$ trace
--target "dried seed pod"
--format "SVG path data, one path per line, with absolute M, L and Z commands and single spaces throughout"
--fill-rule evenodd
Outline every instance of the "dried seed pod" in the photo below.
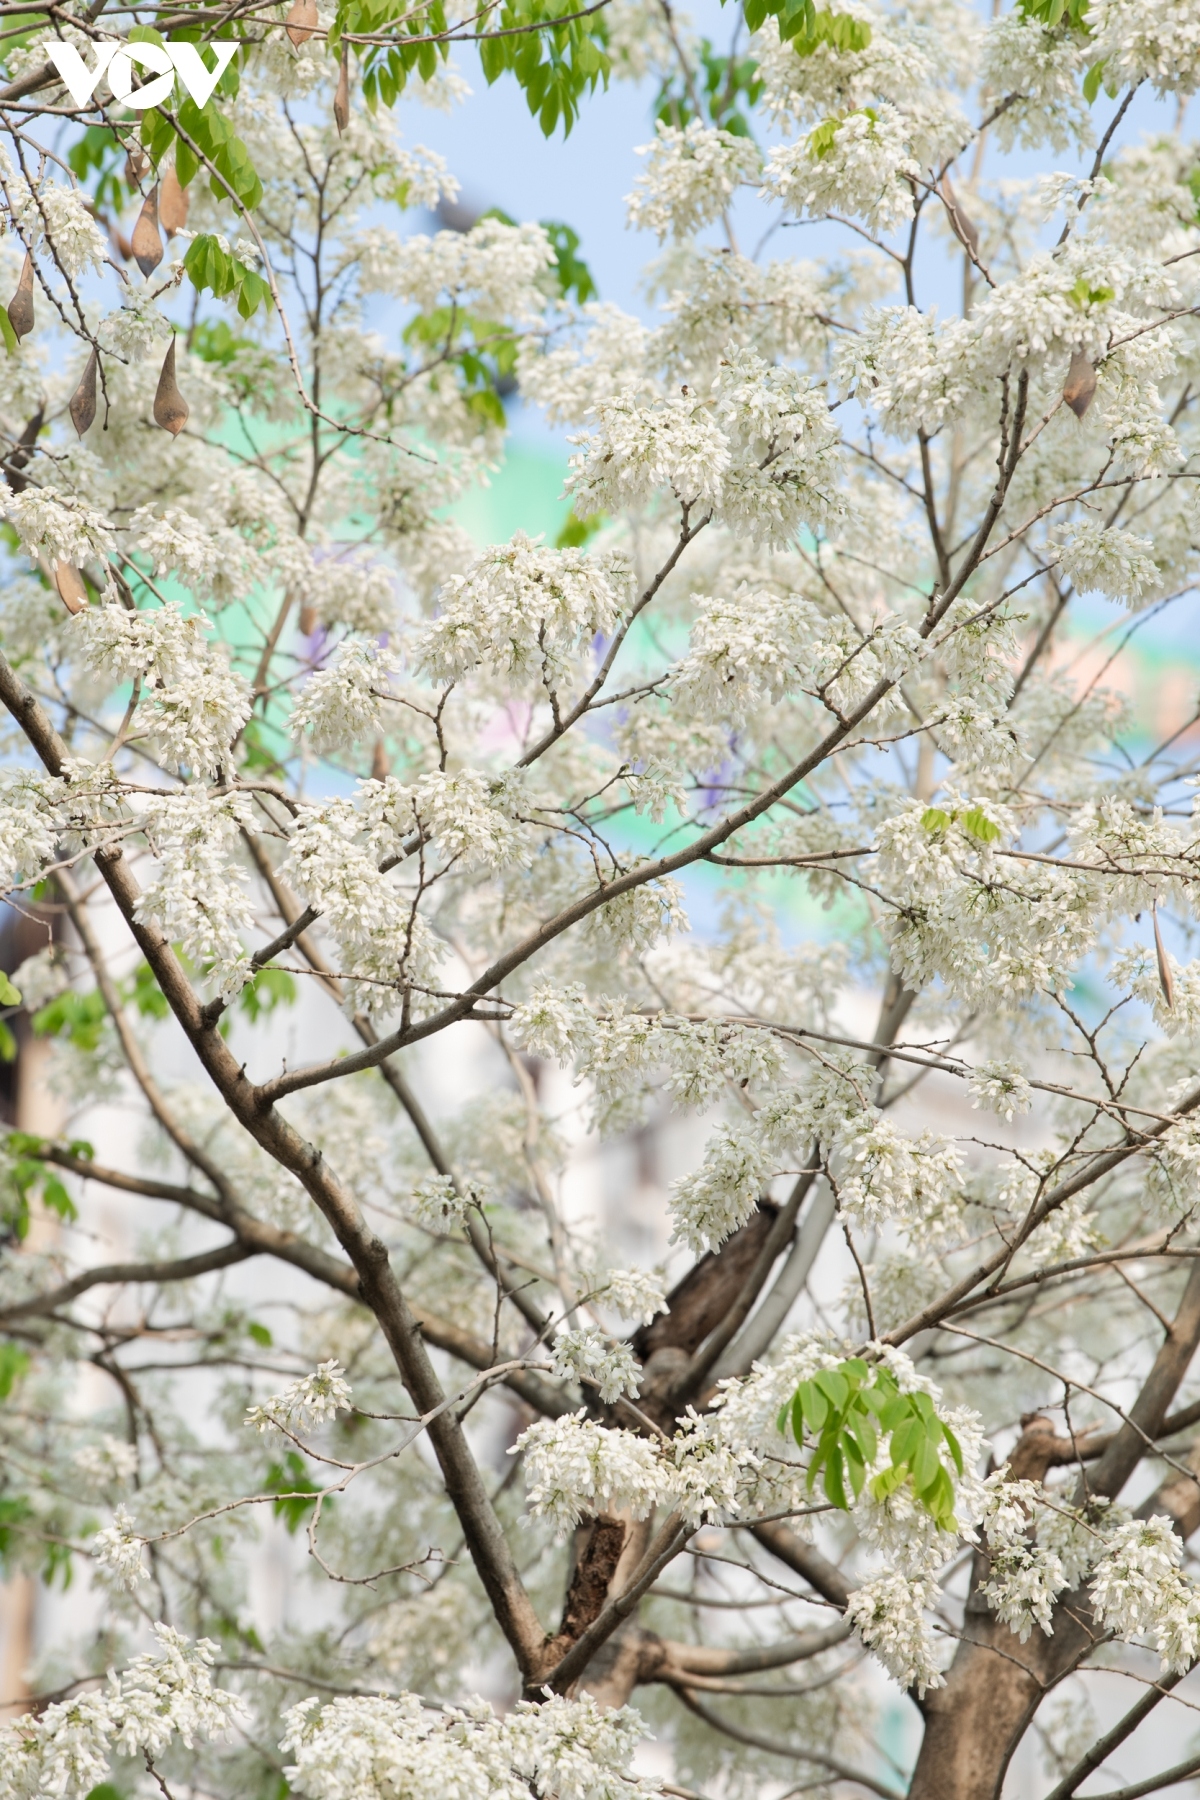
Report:
M 319 24 L 316 0 L 294 0 L 285 21 L 285 28 L 292 43 L 297 48 L 313 36 Z
M 300 610 L 299 619 L 299 626 L 301 633 L 305 636 L 312 636 L 318 627 L 318 616 L 316 607 L 310 603 L 305 603 Z
M 1158 974 L 1163 998 L 1168 1009 L 1173 1009 L 1174 991 L 1174 983 L 1169 961 L 1161 935 L 1155 906 L 1153 913 L 1153 925 Z
M 155 423 L 175 436 L 182 430 L 189 416 L 189 408 L 177 385 L 175 363 L 175 339 L 173 335 L 163 362 L 153 406 L 153 416 Z
M 371 775 L 374 780 L 382 782 L 386 780 L 391 772 L 391 763 L 386 751 L 383 739 L 376 739 L 373 748 Z
M 45 406 L 40 406 L 37 411 L 25 424 L 14 448 L 5 461 L 4 472 L 8 487 L 15 494 L 23 491 L 29 485 L 21 472 L 30 460 L 43 424 Z
M 146 198 L 134 227 L 131 240 L 132 253 L 144 277 L 149 278 L 163 258 L 163 245 L 158 226 L 158 188 L 156 184 Z
M 9 321 L 18 340 L 22 339 L 32 331 L 34 326 L 33 281 L 33 265 L 31 255 L 27 252 L 25 257 L 17 287 L 7 309 Z
M 958 199 L 948 176 L 942 178 L 940 190 L 952 228 L 962 244 L 973 254 L 977 254 L 979 239 L 978 229 L 964 210 Z
M 339 135 L 343 134 L 349 122 L 350 110 L 349 65 L 347 48 L 343 43 L 338 82 L 334 99 L 334 117 Z
M 124 171 L 126 184 L 131 188 L 136 188 L 150 167 L 149 158 L 139 144 L 132 144 L 128 151 Z
M 72 396 L 68 408 L 70 417 L 78 436 L 82 438 L 94 421 L 97 409 L 98 350 L 93 346 L 77 387 Z
M 186 190 L 181 186 L 174 165 L 165 170 L 158 198 L 158 222 L 170 238 L 186 225 L 189 206 L 189 198 Z
M 1081 349 L 1077 349 L 1073 354 L 1062 394 L 1063 399 L 1078 419 L 1082 419 L 1090 406 L 1097 384 L 1096 372 L 1091 362 Z
M 60 597 L 70 613 L 77 614 L 86 608 L 88 603 L 86 587 L 81 573 L 76 567 L 68 562 L 56 560 L 53 565 L 53 580 Z

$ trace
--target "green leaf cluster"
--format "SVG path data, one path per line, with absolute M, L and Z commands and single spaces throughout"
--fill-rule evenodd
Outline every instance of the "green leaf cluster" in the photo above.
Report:
M 561 221 L 543 220 L 541 224 L 549 239 L 556 256 L 555 277 L 561 297 L 567 300 L 573 293 L 580 306 L 597 297 L 598 290 L 588 264 L 578 253 L 581 240 L 577 232 L 569 225 Z
M 1091 306 L 1098 306 L 1115 298 L 1115 291 L 1106 285 L 1096 286 L 1091 285 L 1085 276 L 1080 276 L 1068 291 L 1066 297 L 1073 306 L 1082 311 Z
M 28 1353 L 10 1341 L 5 1341 L 0 1347 L 0 1400 L 7 1400 L 11 1395 L 15 1386 L 26 1374 L 30 1366 L 30 1357 Z
M 401 95 L 414 72 L 426 82 L 436 73 L 438 61 L 448 58 L 449 43 L 435 43 L 429 40 L 447 32 L 448 24 L 442 0 L 417 10 L 398 9 L 393 0 L 341 0 L 329 42 L 331 53 L 339 53 L 342 33 L 368 34 L 381 32 L 401 14 L 406 35 L 391 45 L 373 45 L 359 51 L 363 56 L 362 92 L 369 108 L 374 111 L 381 101 L 389 109 Z
M 49 1146 L 46 1140 L 23 1132 L 13 1131 L 6 1134 L 3 1146 L 7 1160 L 0 1176 L 0 1219 L 20 1242 L 27 1236 L 30 1219 L 30 1197 L 36 1190 L 44 1207 L 66 1222 L 73 1222 L 78 1215 L 76 1206 L 61 1179 L 44 1159 Z M 90 1143 L 81 1139 L 72 1141 L 68 1148 L 71 1155 L 82 1160 L 92 1160 L 93 1149 Z
M 497 11 L 480 14 L 477 43 L 484 76 L 490 86 L 505 72 L 512 72 L 525 94 L 529 109 L 548 138 L 560 123 L 567 136 L 579 115 L 579 104 L 585 92 L 593 92 L 601 81 L 606 87 L 611 66 L 606 47 L 607 35 L 602 10 L 585 17 L 570 17 L 581 9 L 565 0 L 503 0 Z
M 682 74 L 665 83 L 656 99 L 655 116 L 660 122 L 681 128 L 687 125 L 696 114 L 692 96 L 694 92 L 700 102 L 701 114 L 713 125 L 739 137 L 752 138 L 750 116 L 762 92 L 763 85 L 758 72 L 758 63 L 754 57 L 730 55 L 716 49 L 708 38 L 702 38 L 697 49 L 694 80 L 689 83 Z
M 270 289 L 265 279 L 229 251 L 223 249 L 216 236 L 202 233 L 192 240 L 183 259 L 184 269 L 198 291 L 211 291 L 216 298 L 234 297 L 239 315 L 248 320 L 263 302 L 269 308 L 271 302 Z
M 827 44 L 842 52 L 862 51 L 871 42 L 871 28 L 868 22 L 824 9 L 818 10 L 813 0 L 744 0 L 744 15 L 750 31 L 758 30 L 768 16 L 776 17 L 781 41 L 791 41 L 799 55 L 810 55 L 821 45 Z
M 403 330 L 405 344 L 418 348 L 433 371 L 429 381 L 436 392 L 443 379 L 454 380 L 466 407 L 484 425 L 505 426 L 502 394 L 511 390 L 515 375 L 519 338 L 504 325 L 447 306 L 416 315 Z
M 1087 16 L 1089 9 L 1089 0 L 1018 0 L 1018 10 L 1027 18 L 1038 22 L 1052 29 L 1062 26 L 1064 30 L 1086 36 L 1091 34 Z
M 999 828 L 978 805 L 960 812 L 931 806 L 922 813 L 921 825 L 933 837 L 947 830 L 952 823 L 957 822 L 973 837 L 985 844 L 997 841 L 1001 834 Z
M 807 1474 L 807 1489 L 812 1492 L 820 1475 L 826 1498 L 837 1508 L 846 1512 L 868 1483 L 867 1471 L 877 1458 L 881 1437 L 889 1438 L 890 1465 L 869 1480 L 869 1492 L 880 1501 L 909 1483 L 919 1504 L 943 1531 L 956 1531 L 953 1485 L 939 1451 L 945 1445 L 960 1476 L 964 1468 L 961 1449 L 953 1432 L 937 1416 L 928 1393 L 904 1393 L 888 1370 L 868 1365 L 862 1358 L 851 1358 L 801 1383 L 792 1399 L 779 1413 L 779 1431 L 790 1432 L 799 1446 L 811 1439 L 814 1451 Z
M 175 166 L 180 185 L 186 188 L 202 166 L 201 156 L 212 166 L 210 189 L 218 199 L 231 198 L 249 212 L 261 201 L 263 189 L 246 144 L 239 138 L 217 105 L 222 92 L 220 86 L 202 109 L 190 98 L 184 100 L 173 117 L 157 109 L 147 109 L 141 127 L 141 143 L 157 168 L 171 145 L 175 143 Z
M 292 1536 L 304 1523 L 308 1513 L 315 1503 L 319 1488 L 309 1477 L 306 1464 L 302 1456 L 294 1450 L 288 1450 L 281 1461 L 271 1464 L 264 1481 L 262 1492 L 280 1495 L 273 1507 L 274 1516 L 283 1518 L 287 1530 Z M 333 1504 L 328 1500 L 324 1503 L 327 1509 Z

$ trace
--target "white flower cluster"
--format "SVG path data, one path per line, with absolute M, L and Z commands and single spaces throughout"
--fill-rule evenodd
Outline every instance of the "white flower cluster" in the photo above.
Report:
M 187 958 L 209 969 L 211 978 L 225 996 L 238 992 L 252 972 L 248 953 L 239 935 L 254 924 L 246 871 L 237 860 L 242 832 L 251 821 L 246 797 L 235 794 L 221 795 L 197 784 L 147 803 L 139 819 L 147 844 L 158 863 L 158 873 L 144 888 L 136 913 L 141 922 L 156 925 L 168 941 L 179 942 Z
M 696 117 L 682 130 L 659 121 L 655 143 L 640 147 L 637 154 L 647 156 L 647 165 L 627 200 L 629 225 L 654 231 L 662 242 L 670 233 L 682 239 L 718 219 L 727 208 L 738 186 L 753 179 L 759 168 L 759 153 L 753 141 L 711 126 Z
M 51 485 L 35 486 L 31 484 L 18 494 L 7 490 L 0 497 L 0 510 L 11 522 L 33 560 L 41 552 L 52 566 L 57 560 L 81 567 L 94 557 L 103 563 L 116 551 L 111 525 L 101 512 L 75 495 L 58 489 Z
M 335 1417 L 339 1410 L 351 1410 L 351 1389 L 345 1378 L 345 1373 L 335 1358 L 320 1362 L 315 1371 L 295 1380 L 280 1392 L 248 1410 L 244 1422 L 262 1432 L 273 1426 L 299 1431 L 320 1425 Z
M 895 1571 L 880 1574 L 865 1582 L 850 1595 L 845 1616 L 855 1627 L 864 1642 L 903 1689 L 915 1688 L 919 1697 L 944 1683 L 925 1614 L 940 1600 L 940 1587 L 934 1576 Z
M 802 524 L 820 526 L 840 512 L 838 437 L 824 397 L 793 370 L 771 366 L 753 350 L 730 345 L 708 396 L 699 396 L 690 389 L 648 405 L 629 390 L 595 401 L 598 430 L 573 440 L 583 447 L 572 456 L 567 486 L 579 515 L 645 506 L 666 487 L 689 509 L 708 508 L 715 519 L 758 542 L 785 544 Z
M 1074 525 L 1052 546 L 1064 571 L 1079 592 L 1100 592 L 1135 609 L 1161 592 L 1162 576 L 1153 555 L 1154 543 L 1143 535 L 1085 520 Z
M 1152 1637 L 1165 1672 L 1187 1670 L 1200 1652 L 1200 1590 L 1180 1572 L 1183 1545 L 1169 1518 L 1130 1519 L 1122 1507 L 1109 1505 L 1086 1516 L 1057 1499 L 1050 1503 L 1046 1490 L 1032 1481 L 1011 1481 L 1003 1469 L 986 1481 L 981 1520 L 990 1556 L 989 1578 L 981 1591 L 997 1614 L 1025 1642 L 1035 1624 L 1048 1636 L 1053 1630 L 1053 1606 L 1059 1595 L 1086 1580 L 1097 1621 L 1116 1637 L 1130 1643 L 1146 1635 Z
M 1133 84 L 1149 79 L 1160 93 L 1192 94 L 1200 83 L 1200 21 L 1188 0 L 1096 0 L 1087 20 L 1094 36 L 1089 55 L 1106 60 L 1106 71 L 1118 84 Z
M 639 1390 L 640 1368 L 629 1345 L 612 1339 L 598 1328 L 589 1326 L 560 1332 L 554 1344 L 552 1373 L 561 1380 L 580 1379 L 598 1391 L 601 1401 L 611 1403 L 625 1393 L 636 1396 Z
M 139 1462 L 137 1446 L 117 1439 L 105 1432 L 98 1443 L 85 1444 L 75 1451 L 72 1457 L 73 1466 L 93 1482 L 105 1485 L 127 1483 L 137 1471 Z
M 105 1688 L 91 1689 L 0 1726 L 0 1800 L 79 1800 L 108 1776 L 110 1755 L 157 1758 L 176 1737 L 190 1750 L 202 1739 L 221 1741 L 249 1716 L 239 1698 L 212 1685 L 211 1668 L 219 1646 L 204 1638 L 194 1644 L 161 1622 L 153 1627 L 160 1649 L 136 1658 L 122 1674 L 111 1673 Z
M 286 1712 L 281 1749 L 295 1759 L 283 1771 L 291 1786 L 314 1800 L 378 1800 L 379 1795 L 453 1796 L 455 1800 L 527 1800 L 531 1792 L 543 1800 L 648 1800 L 658 1786 L 631 1773 L 630 1759 L 646 1728 L 632 1709 L 604 1710 L 588 1695 L 574 1701 L 555 1696 L 541 1702 L 520 1702 L 501 1719 L 481 1700 L 462 1708 L 426 1709 L 416 1695 L 405 1693 L 393 1698 L 345 1697 L 323 1705 L 313 1697 Z
M 108 675 L 115 682 L 138 679 L 143 683 L 142 694 L 129 726 L 132 734 L 148 734 L 157 741 L 165 765 L 173 770 L 186 769 L 194 775 L 215 775 L 228 761 L 230 745 L 250 715 L 253 697 L 247 684 L 207 641 L 211 623 L 202 612 L 186 616 L 176 602 L 151 610 L 130 611 L 115 603 L 83 610 L 73 624 L 89 666 Z
M 347 750 L 379 737 L 383 729 L 383 703 L 386 698 L 390 672 L 376 644 L 350 637 L 339 646 L 330 664 L 307 677 L 288 722 L 292 736 L 298 740 L 306 734 L 317 753 Z
M 1049 27 L 1016 6 L 993 19 L 985 35 L 981 77 L 986 89 L 1007 103 L 997 107 L 992 128 L 1003 151 L 1011 149 L 1014 143 L 1036 146 L 1044 144 L 1055 150 L 1091 144 L 1094 135 L 1090 113 L 1080 91 L 1080 76 L 1086 64 L 1085 51 L 1071 33 Z M 1095 51 L 1087 45 L 1086 62 L 1094 59 Z
M 899 110 L 885 101 L 821 123 L 807 138 L 772 149 L 763 178 L 767 193 L 780 199 L 793 213 L 820 216 L 831 213 L 862 219 L 871 230 L 885 233 L 912 218 L 914 203 L 913 179 L 920 175 L 920 165 L 911 153 L 909 124 Z
M 0 172 L 6 211 L 24 243 L 34 252 L 45 242 L 63 273 L 74 282 L 86 269 L 102 267 L 109 250 L 96 222 L 84 204 L 78 191 L 45 178 L 32 186 L 13 165 L 6 151 L 0 148 Z
M 967 1090 L 972 1096 L 972 1109 L 983 1107 L 1008 1121 L 1029 1111 L 1032 1104 L 1032 1090 L 1028 1081 L 1019 1068 L 1012 1063 L 999 1061 L 985 1061 L 976 1066 Z
M 637 1269 L 624 1270 L 591 1270 L 583 1276 L 582 1286 L 606 1306 L 610 1306 L 621 1318 L 648 1325 L 654 1317 L 666 1309 L 666 1295 L 659 1272 Z
M 142 1561 L 143 1538 L 138 1534 L 133 1518 L 126 1507 L 120 1505 L 115 1511 L 112 1524 L 101 1529 L 94 1537 L 92 1551 L 99 1574 L 132 1591 L 145 1579 L 147 1573 Z
M 1185 1672 L 1200 1654 L 1200 1590 L 1181 1574 L 1182 1544 L 1169 1518 L 1157 1515 L 1144 1520 L 1131 1520 L 1116 1527 L 1105 1547 L 1105 1553 L 1095 1568 L 1089 1589 L 1098 1620 L 1118 1637 L 1128 1641 L 1145 1634 L 1152 1636 L 1164 1671 Z
M 358 279 L 363 292 L 384 291 L 393 299 L 411 301 L 426 312 L 449 300 L 463 310 L 477 312 L 490 319 L 537 320 L 547 304 L 542 278 L 554 264 L 554 252 L 542 227 L 532 224 L 512 225 L 486 217 L 464 232 L 440 231 L 431 238 L 418 233 L 401 239 L 388 232 L 364 241 Z
M 629 571 L 624 559 L 571 549 L 554 550 L 518 531 L 510 543 L 490 550 L 464 575 L 451 577 L 439 592 L 439 614 L 418 637 L 413 655 L 435 680 L 453 681 L 481 666 L 523 689 L 531 685 L 559 689 L 579 676 L 589 639 L 611 632 L 628 597 Z

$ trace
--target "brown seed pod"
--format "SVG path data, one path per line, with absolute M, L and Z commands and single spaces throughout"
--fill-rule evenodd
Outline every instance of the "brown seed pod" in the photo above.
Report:
M 95 420 L 97 408 L 98 351 L 93 347 L 77 387 L 70 400 L 68 410 L 77 435 L 82 438 Z
M 182 430 L 189 416 L 189 408 L 177 385 L 175 365 L 175 339 L 173 335 L 163 363 L 153 406 L 153 416 L 155 423 L 175 436 Z
M 1063 399 L 1078 419 L 1082 419 L 1090 406 L 1097 384 L 1096 372 L 1091 362 L 1080 348 L 1073 353 L 1062 395 Z
M 8 317 L 13 330 L 18 339 L 22 339 L 32 331 L 34 326 L 33 281 L 33 265 L 31 255 L 27 252 L 25 257 L 17 287 L 7 309 Z
M 962 207 L 948 176 L 942 178 L 940 190 L 948 215 L 951 226 L 959 240 L 972 254 L 977 254 L 979 239 L 978 229 Z
M 1153 912 L 1153 926 L 1158 973 L 1161 989 L 1167 1009 L 1173 1009 L 1174 991 L 1173 978 L 1170 965 L 1162 938 L 1155 908 Z
M 386 780 L 391 772 L 391 764 L 383 739 L 376 739 L 373 748 L 371 775 L 374 780 L 382 782 Z
M 299 627 L 302 634 L 307 637 L 312 635 L 317 629 L 319 621 L 316 607 L 310 603 L 306 603 L 301 608 L 299 615 Z
M 77 614 L 86 608 L 88 603 L 86 586 L 79 570 L 68 562 L 56 560 L 53 565 L 53 575 L 54 583 L 60 597 L 70 613 Z
M 158 198 L 158 221 L 170 238 L 186 225 L 189 206 L 188 192 L 181 186 L 174 165 L 165 170 Z
M 334 117 L 339 135 L 343 134 L 349 122 L 350 110 L 349 66 L 347 47 L 343 44 L 340 66 L 339 77 L 334 99 Z
M 136 188 L 150 167 L 149 158 L 139 144 L 133 144 L 128 151 L 124 171 L 126 184 L 131 188 Z
M 285 21 L 285 28 L 292 43 L 297 48 L 313 36 L 319 24 L 316 0 L 294 0 Z
M 163 246 L 158 227 L 158 188 L 156 184 L 145 199 L 132 233 L 131 246 L 133 255 L 144 277 L 149 278 L 163 258 Z

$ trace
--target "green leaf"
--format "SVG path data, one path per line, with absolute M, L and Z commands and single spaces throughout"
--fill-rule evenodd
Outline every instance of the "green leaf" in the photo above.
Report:
M 979 806 L 970 809 L 962 815 L 961 823 L 966 831 L 984 843 L 990 843 L 999 839 L 1001 835 L 999 828 Z
M 91 1789 L 84 1800 L 126 1800 L 126 1796 L 110 1782 L 104 1782 Z
M 0 305 L 0 335 L 3 339 L 7 351 L 10 355 L 18 350 L 19 342 L 5 307 Z
M 814 160 L 819 161 L 829 154 L 833 146 L 841 121 L 835 118 L 822 121 L 810 132 L 807 139 L 808 151 Z
M 256 1322 L 249 1322 L 246 1327 L 247 1333 L 252 1340 L 261 1347 L 266 1348 L 272 1347 L 273 1339 L 271 1332 L 266 1326 Z
M 935 807 L 927 807 L 922 815 L 921 822 L 923 828 L 931 835 L 946 830 L 951 822 L 951 815 L 941 808 Z
M 177 178 L 182 188 L 187 188 L 199 170 L 200 164 L 196 153 L 180 138 L 176 142 L 175 159 L 175 167 Z
M 961 1447 L 955 1435 L 948 1425 L 942 1422 L 941 1426 L 942 1434 L 948 1446 L 958 1474 L 962 1476 L 964 1472 L 964 1462 Z
M 282 1461 L 271 1464 L 263 1485 L 263 1491 L 280 1495 L 273 1507 L 275 1515 L 284 1519 L 285 1526 L 290 1535 L 294 1535 L 304 1522 L 320 1489 L 309 1478 L 304 1460 L 296 1451 L 288 1451 Z M 332 1500 L 326 1500 L 326 1509 L 332 1505 Z
M 1088 69 L 1084 78 L 1082 91 L 1085 99 L 1090 106 L 1096 100 L 1102 83 L 1107 59 L 1102 58 L 1093 63 Z
M 7 974 L 0 970 L 0 1006 L 21 1006 L 22 998 L 20 991 L 16 988 Z
M 47 1173 L 42 1182 L 41 1195 L 43 1204 L 64 1221 L 73 1222 L 78 1218 L 78 1211 L 67 1189 L 57 1176 Z
M 571 513 L 555 540 L 555 548 L 580 548 L 608 522 L 608 514 L 603 511 L 598 511 L 583 518 Z
M 30 1355 L 9 1340 L 0 1345 L 0 1400 L 8 1399 L 16 1385 L 27 1372 L 30 1366 Z
M 16 1058 L 18 1051 L 17 1041 L 14 1034 L 5 1021 L 0 1020 L 0 1062 L 11 1064 Z

